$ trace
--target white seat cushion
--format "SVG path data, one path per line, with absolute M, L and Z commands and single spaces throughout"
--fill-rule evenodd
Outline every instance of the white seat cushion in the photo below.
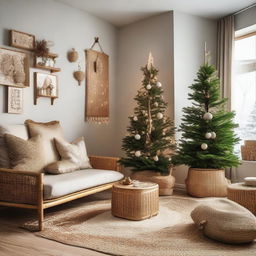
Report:
M 84 170 L 80 170 L 69 173 L 62 174 L 56 175 L 49 174 L 45 174 L 44 179 L 44 199 L 51 199 L 56 198 L 72 193 L 82 190 L 105 184 L 121 180 L 124 176 L 120 173 L 116 171 L 107 170 L 89 169 Z
M 0 168 L 10 168 L 10 162 L 6 145 L 4 138 L 4 134 L 6 134 L 7 133 L 15 136 L 25 140 L 28 140 L 28 134 L 27 127 L 23 124 L 19 125 L 0 125 Z

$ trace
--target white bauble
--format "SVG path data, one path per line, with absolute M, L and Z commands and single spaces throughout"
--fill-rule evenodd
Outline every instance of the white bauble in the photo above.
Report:
M 206 112 L 203 116 L 203 119 L 206 120 L 210 120 L 214 117 L 213 116 L 210 112 Z
M 155 161 L 159 161 L 159 159 L 157 155 L 153 157 L 154 162 Z
M 158 88 L 162 87 L 162 86 L 161 82 L 157 82 L 156 85 Z
M 202 143 L 201 146 L 202 151 L 203 150 L 207 150 L 208 146 L 206 143 Z
M 158 119 L 162 119 L 163 118 L 163 114 L 159 112 L 158 114 L 157 112 L 157 117 Z
M 136 151 L 135 154 L 136 157 L 140 157 L 141 155 L 141 151 Z
M 138 134 L 137 134 L 133 137 L 137 140 L 140 140 L 141 138 L 142 137 Z
M 205 137 L 206 139 L 210 139 L 212 137 L 212 133 L 211 132 L 207 132 L 206 134 L 205 132 Z
M 136 116 L 134 116 L 133 119 L 134 121 L 138 121 L 138 117 Z
M 152 87 L 149 83 L 146 87 L 147 90 L 150 90 Z
M 213 132 L 211 134 L 211 138 L 214 139 L 215 139 L 217 135 L 215 134 L 217 133 Z
M 158 107 L 158 102 L 155 102 L 154 105 L 156 107 Z
M 164 132 L 162 132 L 162 135 L 165 136 L 167 134 Z

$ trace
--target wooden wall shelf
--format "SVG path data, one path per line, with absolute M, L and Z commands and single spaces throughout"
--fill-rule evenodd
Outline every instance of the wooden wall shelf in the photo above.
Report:
M 53 73 L 54 72 L 59 72 L 62 70 L 59 68 L 47 66 L 44 66 L 36 64 L 35 63 L 35 68 L 47 70 Z
M 35 94 L 34 105 L 37 105 L 37 99 L 41 97 L 48 98 L 52 99 L 51 100 L 51 105 L 55 104 L 54 103 L 54 100 L 58 98 L 57 96 L 52 96 L 48 95 L 50 96 L 46 95 L 41 95 L 37 94 L 36 96 Z

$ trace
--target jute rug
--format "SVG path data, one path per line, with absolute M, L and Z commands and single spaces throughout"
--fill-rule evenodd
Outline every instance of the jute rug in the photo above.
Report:
M 39 236 L 67 244 L 91 249 L 113 255 L 132 256 L 239 256 L 256 256 L 256 243 L 241 245 L 227 245 L 204 237 L 193 223 L 190 217 L 190 212 L 201 202 L 215 199 L 195 199 L 186 197 L 173 196 L 160 199 L 160 211 L 158 215 L 150 219 L 139 221 L 131 221 L 119 218 L 113 217 L 110 211 L 110 201 L 106 200 L 92 203 L 87 203 L 67 209 L 62 210 L 46 215 L 44 227 L 44 231 L 36 233 Z M 38 223 L 34 222 L 28 222 L 25 227 L 29 229 L 33 228 Z

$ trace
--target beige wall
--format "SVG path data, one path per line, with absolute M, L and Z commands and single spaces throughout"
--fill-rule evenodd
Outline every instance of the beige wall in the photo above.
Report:
M 175 121 L 176 127 L 179 127 L 183 113 L 182 108 L 192 104 L 187 99 L 189 90 L 188 88 L 196 77 L 197 72 L 199 68 L 203 63 L 204 59 L 204 42 L 207 42 L 207 47 L 210 51 L 212 56 L 212 64 L 215 64 L 216 54 L 216 38 L 217 32 L 216 21 L 203 18 L 178 12 L 174 12 L 174 88 L 174 95 L 175 101 L 174 105 L 175 115 Z M 178 166 L 174 172 L 174 176 L 176 177 L 176 183 L 180 184 L 184 184 L 184 181 L 187 175 L 187 166 Z M 180 137 L 180 133 L 175 134 L 178 140 Z
M 56 65 L 63 70 L 58 74 L 59 80 L 59 97 L 51 107 L 49 99 L 39 98 L 37 106 L 33 105 L 33 71 L 44 72 L 43 70 L 30 69 L 31 84 L 30 88 L 24 89 L 24 113 L 21 115 L 8 114 L 4 113 L 5 98 L 4 93 L 6 88 L 0 85 L 0 123 L 23 123 L 25 119 L 29 118 L 39 121 L 60 120 L 65 132 L 66 137 L 69 141 L 79 136 L 84 135 L 86 139 L 89 152 L 95 154 L 111 155 L 115 153 L 112 149 L 115 131 L 115 116 L 114 114 L 116 98 L 115 82 L 116 72 L 116 38 L 117 32 L 115 27 L 87 13 L 50 0 L 0 0 L 0 45 L 4 45 L 8 44 L 8 29 L 15 29 L 33 34 L 39 39 L 53 40 L 55 44 L 51 51 L 60 54 Z M 84 53 L 84 49 L 89 48 L 92 44 L 95 36 L 99 36 L 104 50 L 110 57 L 110 99 L 111 119 L 109 125 L 96 125 L 85 123 L 84 120 L 85 84 L 78 86 L 72 74 L 77 65 L 67 61 L 66 56 L 68 50 L 74 47 L 79 51 L 81 61 L 84 67 L 85 62 Z
M 118 30 L 118 52 L 117 85 L 117 103 L 116 114 L 118 122 L 117 123 L 117 131 L 116 138 L 118 142 L 116 150 L 121 154 L 121 141 L 126 133 L 126 128 L 129 124 L 128 120 L 128 116 L 133 114 L 133 110 L 136 104 L 133 99 L 137 93 L 137 91 L 141 86 L 141 81 L 143 76 L 140 70 L 141 67 L 147 64 L 148 56 L 150 51 L 152 52 L 154 59 L 154 64 L 159 70 L 159 81 L 161 81 L 165 92 L 164 96 L 166 101 L 168 102 L 168 113 L 172 118 L 174 114 L 173 109 L 173 36 L 172 29 L 173 27 L 172 12 L 167 13 L 156 16 L 126 26 Z

